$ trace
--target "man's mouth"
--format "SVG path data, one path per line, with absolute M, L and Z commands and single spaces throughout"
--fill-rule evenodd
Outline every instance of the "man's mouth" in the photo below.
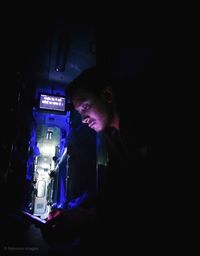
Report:
M 88 125 L 90 128 L 93 128 L 95 124 L 95 121 L 91 121 L 93 122 L 89 122 Z

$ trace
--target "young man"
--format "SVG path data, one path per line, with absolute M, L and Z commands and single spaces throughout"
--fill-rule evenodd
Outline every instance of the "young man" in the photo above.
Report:
M 83 228 L 82 235 L 87 230 L 87 226 L 95 224 L 90 231 L 88 242 L 95 236 L 95 244 L 104 248 L 111 247 L 125 249 L 123 239 L 126 238 L 126 245 L 130 243 L 130 239 L 134 236 L 134 240 L 136 244 L 145 242 L 148 228 L 148 194 L 151 192 L 148 190 L 145 166 L 145 160 L 147 152 L 147 145 L 143 143 L 139 146 L 138 140 L 135 140 L 136 136 L 126 111 L 119 107 L 119 102 L 116 94 L 114 90 L 100 74 L 95 67 L 84 71 L 67 87 L 67 95 L 71 99 L 74 109 L 81 115 L 82 121 L 99 134 L 103 139 L 105 146 L 104 152 L 106 157 L 103 168 L 99 168 L 98 175 L 99 185 L 96 200 L 90 204 L 86 204 L 71 212 L 61 213 L 60 218 L 64 222 L 68 223 L 73 230 L 73 223 Z M 53 220 L 49 222 L 52 226 L 56 224 Z M 134 235 L 129 237 L 129 231 Z M 60 220 L 59 216 L 55 219 Z M 70 225 L 70 218 L 72 220 Z

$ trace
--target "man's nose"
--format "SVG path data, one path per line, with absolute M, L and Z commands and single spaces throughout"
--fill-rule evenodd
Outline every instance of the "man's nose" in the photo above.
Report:
M 87 124 L 89 121 L 89 117 L 87 116 L 82 116 L 82 122 Z

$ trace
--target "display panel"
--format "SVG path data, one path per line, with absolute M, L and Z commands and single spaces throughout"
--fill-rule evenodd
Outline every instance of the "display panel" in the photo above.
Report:
M 40 94 L 39 105 L 39 109 L 47 110 L 52 111 L 54 111 L 65 112 L 66 108 L 66 98 L 62 96 L 52 95 L 44 94 Z

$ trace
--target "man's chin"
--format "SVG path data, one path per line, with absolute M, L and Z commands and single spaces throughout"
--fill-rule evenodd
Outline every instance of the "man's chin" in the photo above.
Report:
M 91 127 L 91 130 L 92 128 L 95 132 L 99 132 L 103 130 L 101 128 L 94 125 L 94 126 Z
M 104 130 L 104 125 L 99 125 L 97 122 L 95 123 L 94 124 L 89 127 L 96 132 L 100 132 Z
M 91 128 L 96 132 L 99 132 L 100 130 L 94 127 L 95 128 Z

